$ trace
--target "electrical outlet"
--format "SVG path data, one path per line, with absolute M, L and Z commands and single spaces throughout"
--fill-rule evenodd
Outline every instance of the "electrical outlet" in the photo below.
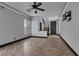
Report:
M 16 39 L 16 37 L 13 38 Z

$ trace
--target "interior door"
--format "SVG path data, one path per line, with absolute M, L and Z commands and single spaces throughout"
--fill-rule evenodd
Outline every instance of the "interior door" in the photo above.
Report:
M 56 21 L 51 21 L 50 25 L 51 27 L 51 34 L 56 34 Z

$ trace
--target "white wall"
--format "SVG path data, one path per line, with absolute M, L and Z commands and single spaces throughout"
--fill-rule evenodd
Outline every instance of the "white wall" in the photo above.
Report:
M 0 8 L 0 45 L 13 41 L 24 37 L 24 17 L 23 17 L 20 15 L 16 13 L 5 8 L 3 9 Z M 13 38 L 16 37 L 16 39 Z
M 40 29 L 40 25 L 39 24 L 40 20 L 41 20 L 39 16 L 36 16 L 32 18 L 31 25 L 31 30 L 32 36 L 38 36 L 43 37 L 47 37 L 47 31 L 39 31 Z
M 66 21 L 62 22 L 61 23 L 62 17 L 61 15 L 60 19 L 60 24 L 61 22 L 60 27 L 61 25 L 60 30 L 60 34 L 69 45 L 75 50 L 78 55 L 79 55 L 79 45 L 78 47 L 79 43 L 79 2 L 70 2 L 70 3 L 66 10 L 69 9 L 67 10 L 71 10 L 72 14 L 71 15 L 72 20 L 69 22 Z

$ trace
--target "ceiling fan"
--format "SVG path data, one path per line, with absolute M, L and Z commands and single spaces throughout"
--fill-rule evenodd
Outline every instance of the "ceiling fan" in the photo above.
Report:
M 44 11 L 46 10 L 38 7 L 42 5 L 42 3 L 41 2 L 37 3 L 38 2 L 34 2 L 33 5 L 30 6 L 33 8 L 26 10 L 29 11 L 30 11 L 34 9 L 36 10 L 33 12 L 37 13 L 37 10 Z

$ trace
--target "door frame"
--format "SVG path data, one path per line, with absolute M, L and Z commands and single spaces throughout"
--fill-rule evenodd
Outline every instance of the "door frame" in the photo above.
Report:
M 50 23 L 50 31 L 51 29 L 50 33 L 51 35 L 56 34 L 57 30 L 56 32 L 57 28 L 56 25 L 57 27 L 56 21 L 52 21 Z M 55 33 L 52 33 L 52 25 L 53 27 L 52 23 L 54 22 L 55 24 L 55 30 L 56 28 Z
M 50 22 L 52 21 L 56 21 L 56 34 L 59 34 L 59 26 L 58 22 L 59 24 L 59 19 L 55 19 L 57 20 L 49 20 L 49 35 L 51 35 L 51 29 Z

